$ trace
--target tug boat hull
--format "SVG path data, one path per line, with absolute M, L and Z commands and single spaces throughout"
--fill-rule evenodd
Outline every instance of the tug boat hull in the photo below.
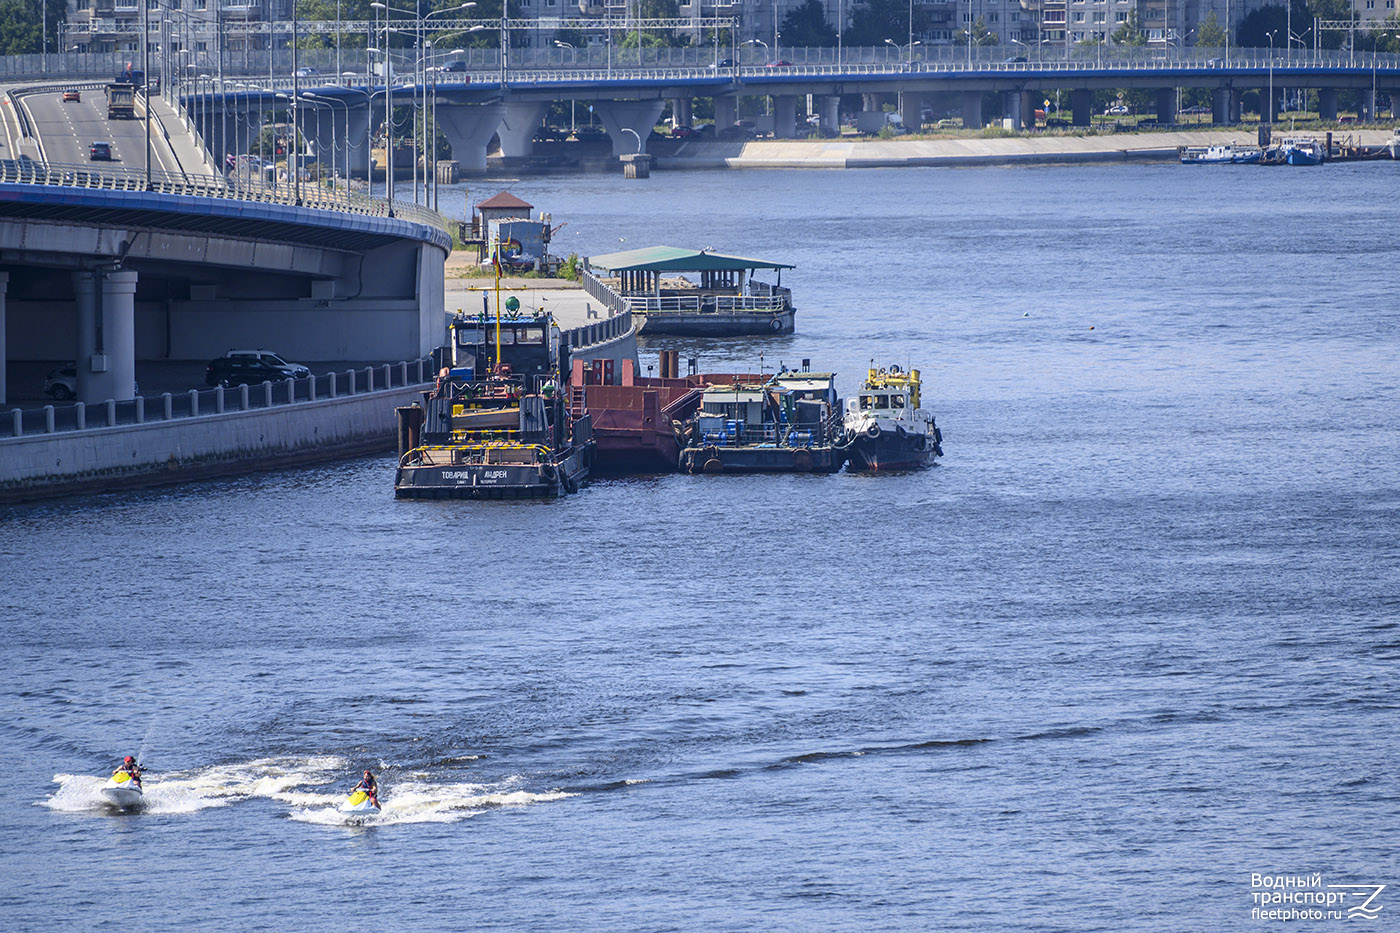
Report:
M 554 498 L 576 490 L 588 476 L 588 466 L 582 452 L 576 450 L 552 464 L 427 464 L 399 466 L 395 480 L 395 495 L 399 498 L 432 499 L 542 499 Z
M 873 438 L 863 434 L 853 440 L 848 449 L 848 469 L 854 471 L 894 471 L 920 469 L 932 463 L 936 456 L 936 444 L 931 444 L 925 435 L 882 432 L 880 436 Z

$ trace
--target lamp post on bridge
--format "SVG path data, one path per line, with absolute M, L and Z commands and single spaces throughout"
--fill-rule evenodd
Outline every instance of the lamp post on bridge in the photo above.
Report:
M 907 67 L 912 68 L 912 47 L 915 45 L 922 45 L 922 40 L 917 41 L 912 41 L 904 50 L 902 57 L 904 57 L 906 62 Z M 902 46 L 889 38 L 884 38 L 884 43 L 896 48 L 898 52 Z
M 1273 89 L 1274 51 L 1274 36 L 1278 30 L 1277 29 L 1264 33 L 1269 41 L 1270 54 L 1269 59 L 1269 74 L 1268 95 L 1269 93 L 1268 107 L 1269 125 L 1271 126 L 1273 121 L 1275 104 Z M 1263 116 L 1261 113 L 1261 122 L 1263 122 Z
M 334 111 L 336 104 L 340 104 L 345 110 L 345 133 L 343 138 L 344 142 L 341 148 L 344 168 L 343 176 L 347 182 L 346 189 L 348 196 L 348 179 L 349 127 L 348 123 L 349 105 L 332 97 L 325 96 L 306 91 L 300 95 L 316 104 L 327 106 L 331 109 L 332 123 L 332 167 L 333 175 L 338 172 L 334 164 L 334 154 L 337 147 L 335 138 Z M 333 178 L 333 191 L 338 189 L 334 176 Z

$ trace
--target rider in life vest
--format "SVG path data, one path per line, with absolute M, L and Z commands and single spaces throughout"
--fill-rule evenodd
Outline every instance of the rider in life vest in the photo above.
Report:
M 128 755 L 124 758 L 121 766 L 117 769 L 116 773 L 128 773 L 137 788 L 141 788 L 141 769 L 133 757 Z
M 376 808 L 380 806 L 377 796 L 377 782 L 370 770 L 364 770 L 362 780 L 351 791 L 360 790 L 364 791 Z

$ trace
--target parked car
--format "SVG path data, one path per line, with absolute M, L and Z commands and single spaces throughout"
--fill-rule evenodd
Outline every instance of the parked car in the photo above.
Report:
M 310 375 L 310 370 L 303 365 L 287 362 L 273 351 L 260 350 L 230 350 L 225 356 L 212 360 L 207 367 L 205 381 L 210 386 L 224 385 L 257 384 L 267 381 L 283 381 L 290 378 L 304 378 Z
M 696 137 L 713 137 L 715 134 L 715 124 L 711 123 L 697 125 L 694 130 Z
M 534 134 L 532 138 L 534 142 L 547 142 L 562 141 L 567 139 L 569 135 L 568 131 L 564 129 L 559 129 L 552 127 L 540 127 Z
M 79 90 L 71 88 L 65 90 L 62 95 L 62 102 L 80 102 L 81 99 Z
M 1105 109 L 1104 114 L 1107 115 L 1126 115 L 1130 113 L 1130 108 L 1125 104 L 1114 104 Z
M 962 128 L 962 120 L 957 118 L 945 118 L 937 121 L 936 129 L 958 129 Z
M 597 141 L 605 139 L 607 135 L 606 131 L 601 127 L 590 125 L 576 127 L 573 137 L 579 141 Z
M 91 161 L 113 161 L 113 154 L 110 142 L 98 141 L 94 141 L 90 145 L 89 157 Z
M 1179 111 L 1180 113 L 1189 115 L 1194 114 L 1207 114 L 1211 112 L 1210 107 L 1200 106 L 1198 105 L 1186 107 Z
M 697 131 L 690 126 L 682 125 L 677 125 L 671 129 L 671 136 L 674 138 L 692 138 L 699 135 Z
M 76 395 L 76 363 L 69 363 L 63 366 L 53 369 L 45 377 L 42 394 L 57 401 L 65 401 L 73 399 Z

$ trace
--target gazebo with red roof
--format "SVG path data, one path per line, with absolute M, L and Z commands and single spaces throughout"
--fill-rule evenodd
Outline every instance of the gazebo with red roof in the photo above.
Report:
M 533 206 L 507 191 L 503 191 L 476 205 L 475 209 L 481 218 L 482 230 L 487 222 L 502 219 L 531 219 Z

